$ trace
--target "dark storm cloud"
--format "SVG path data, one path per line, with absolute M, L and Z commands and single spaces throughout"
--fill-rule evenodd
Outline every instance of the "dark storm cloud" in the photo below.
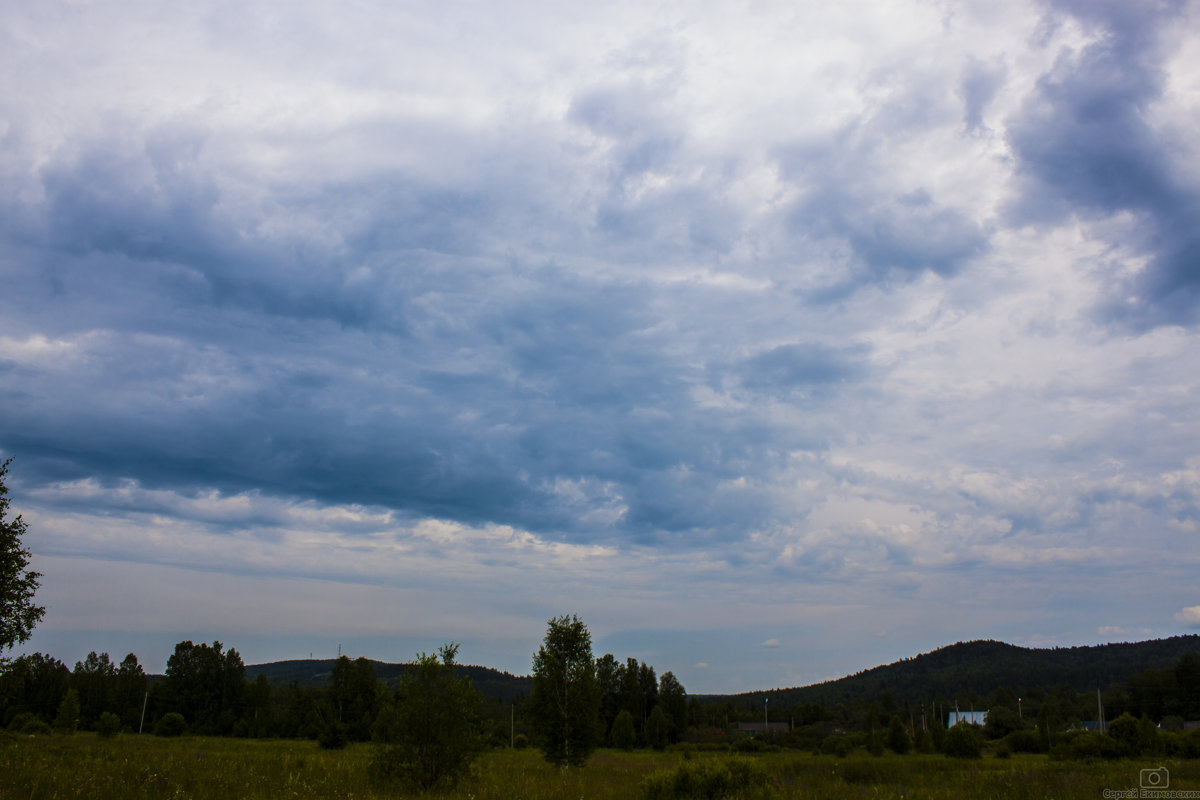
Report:
M 619 152 L 616 163 L 621 174 L 625 175 L 643 172 L 666 165 L 683 138 L 678 129 L 661 116 L 661 109 L 666 99 L 663 93 L 636 84 L 628 86 L 596 88 L 579 94 L 573 101 L 567 116 L 568 120 L 585 126 L 596 135 L 616 142 Z
M 841 130 L 835 142 L 797 144 L 780 148 L 776 153 L 783 176 L 803 192 L 789 213 L 789 226 L 797 238 L 811 245 L 826 242 L 824 259 L 846 263 L 842 279 L 818 292 L 817 297 L 850 293 L 865 285 L 909 282 L 926 271 L 946 277 L 953 276 L 988 249 L 987 230 L 959 209 L 936 201 L 926 186 L 897 184 L 891 159 L 899 157 L 904 141 L 931 124 L 923 104 L 919 91 L 915 97 L 906 95 Z
M 206 160 L 204 136 L 178 127 L 124 140 L 97 138 L 43 171 L 41 216 L 23 234 L 60 290 L 40 293 L 40 302 L 60 309 L 59 336 L 101 328 L 108 333 L 76 341 L 78 369 L 26 369 L 23 381 L 5 381 L 2 442 L 48 479 L 97 478 L 110 487 L 130 477 L 146 487 L 268 493 L 342 503 L 378 504 L 415 517 L 437 517 L 475 524 L 498 522 L 567 535 L 652 537 L 677 531 L 749 531 L 774 513 L 759 489 L 735 482 L 774 469 L 772 450 L 816 443 L 807 430 L 783 430 L 724 410 L 698 406 L 691 394 L 716 372 L 740 377 L 740 392 L 768 396 L 855 379 L 857 356 L 824 348 L 783 347 L 741 363 L 717 352 L 696 356 L 696 343 L 675 339 L 677 317 L 697 291 L 635 277 L 587 277 L 569 268 L 485 251 L 483 243 L 509 226 L 546 199 L 486 171 L 454 189 L 435 187 L 400 172 L 280 190 L 266 206 L 238 196 L 235 180 Z M 623 233 L 620 246 L 659 238 L 656 228 L 707 204 L 696 192 L 685 191 L 631 202 L 613 194 L 608 202 L 652 226 L 639 237 Z M 695 246 L 687 231 L 658 251 L 673 258 Z M 594 97 L 578 113 L 598 125 L 596 113 Z
M 1061 53 L 1052 70 L 1039 80 L 1037 92 L 1009 123 L 1008 139 L 1017 158 L 1018 197 L 1007 212 L 1010 220 L 1023 224 L 1055 224 L 1073 214 L 1089 220 L 1103 220 L 1126 211 L 1136 217 L 1133 226 L 1115 226 L 1109 241 L 1139 250 L 1149 258 L 1145 270 L 1133 279 L 1114 278 L 1104 316 L 1141 326 L 1196 322 L 1200 285 L 1200 189 L 1176 165 L 1194 146 L 1186 140 L 1190 133 L 1155 125 L 1150 107 L 1163 97 L 1164 85 L 1162 30 L 1187 9 L 1182 3 L 1111 3 L 1061 2 L 1053 6 L 1077 17 L 1099 36 L 1080 51 Z
M 753 389 L 787 396 L 797 392 L 809 394 L 865 377 L 864 349 L 843 348 L 837 349 L 817 344 L 789 344 L 772 348 L 746 360 L 741 367 L 743 385 Z
M 978 132 L 984 127 L 983 116 L 998 89 L 1002 86 L 1005 76 L 1005 71 L 1002 66 L 987 65 L 972 57 L 967 64 L 962 77 L 960 89 L 964 104 L 964 125 L 969 132 Z
M 204 141 L 200 133 L 179 128 L 149 131 L 143 141 L 92 140 L 72 159 L 53 164 L 43 171 L 44 215 L 24 238 L 40 238 L 51 251 L 108 260 L 100 267 L 118 283 L 124 278 L 152 282 L 168 301 L 185 305 L 230 306 L 268 315 L 404 332 L 406 311 L 412 296 L 425 290 L 420 274 L 431 254 L 470 256 L 481 236 L 494 225 L 491 201 L 468 186 L 449 191 L 400 174 L 355 183 L 331 182 L 314 188 L 282 187 L 265 207 L 247 202 L 218 182 L 235 183 L 228 175 L 217 176 L 202 157 Z M 355 271 L 381 252 L 395 259 L 382 277 L 369 271 L 359 280 Z M 66 268 L 60 260 L 47 267 L 58 272 Z

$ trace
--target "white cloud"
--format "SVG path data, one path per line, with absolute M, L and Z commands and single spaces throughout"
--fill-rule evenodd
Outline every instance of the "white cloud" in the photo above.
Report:
M 1174 619 L 1191 627 L 1200 627 L 1200 605 L 1182 608 L 1175 616 Z

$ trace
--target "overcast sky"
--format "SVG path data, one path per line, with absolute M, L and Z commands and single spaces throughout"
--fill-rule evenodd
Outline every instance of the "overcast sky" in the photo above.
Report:
M 0 1 L 0 452 L 10 466 L 11 510 L 24 514 L 47 614 L 26 648 L 73 663 L 95 648 L 160 671 L 178 640 L 220 640 L 250 663 L 338 652 L 398 662 L 455 639 L 462 660 L 527 674 L 549 617 L 576 612 L 591 628 L 595 649 L 672 670 L 692 693 L 803 685 L 972 638 L 1046 647 L 1162 637 L 1200 629 L 1200 5 L 1119 0 L 988 3 L 223 2 Z

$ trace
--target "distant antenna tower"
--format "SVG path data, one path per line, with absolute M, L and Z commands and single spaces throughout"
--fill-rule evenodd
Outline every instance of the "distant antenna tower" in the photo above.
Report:
M 340 642 L 338 645 L 338 657 L 340 658 L 342 654 L 342 650 Z

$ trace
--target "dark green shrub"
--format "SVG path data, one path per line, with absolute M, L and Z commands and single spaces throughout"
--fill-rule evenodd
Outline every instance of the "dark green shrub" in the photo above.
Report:
M 1200 730 L 1188 733 L 1174 732 L 1170 731 L 1161 733 L 1159 737 L 1162 753 L 1168 756 L 1179 758 L 1200 758 Z
M 78 695 L 75 689 L 68 689 L 59 705 L 56 717 L 53 726 L 56 730 L 73 733 L 78 725 L 80 714 L 80 703 Z
M 101 714 L 97 723 L 96 730 L 100 737 L 105 738 L 110 738 L 114 737 L 120 732 L 121 724 L 120 719 L 115 713 L 105 711 Z
M 1173 758 L 1188 758 L 1186 744 L 1186 740 L 1175 731 L 1166 731 L 1161 736 L 1165 756 Z
M 947 730 L 943 741 L 942 752 L 948 756 L 958 758 L 982 758 L 982 736 L 977 726 L 961 723 Z
M 628 710 L 622 710 L 614 720 L 610 734 L 611 743 L 613 747 L 625 750 L 632 750 L 636 743 L 636 733 L 633 716 Z
M 943 747 L 946 729 L 936 723 L 930 727 L 929 731 L 934 747 L 934 751 L 941 752 Z
M 382 784 L 402 783 L 423 792 L 439 787 L 451 787 L 468 772 L 485 745 L 480 733 L 479 705 L 480 699 L 469 678 L 457 674 L 455 659 L 458 647 L 455 642 L 440 647 L 438 655 L 419 653 L 416 661 L 403 676 L 394 696 L 381 713 L 377 723 L 377 736 L 386 747 L 378 749 L 371 765 L 372 776 Z
M 158 720 L 154 727 L 154 735 L 162 737 L 178 737 L 183 735 L 186 729 L 186 723 L 184 717 L 180 714 L 176 712 L 171 712 L 166 714 Z
M 762 738 L 746 736 L 735 741 L 731 747 L 734 752 L 741 753 L 757 753 L 764 752 L 770 749 L 766 743 Z
M 751 790 L 767 786 L 770 781 L 766 772 L 758 763 L 745 759 L 731 758 L 722 760 L 711 759 L 686 762 L 673 771 L 655 773 L 646 778 L 641 785 L 642 800 L 716 800 L 742 795 Z
M 1121 744 L 1106 734 L 1077 731 L 1065 733 L 1050 751 L 1051 758 L 1057 760 L 1095 760 L 1099 759 L 1110 760 L 1125 757 L 1125 752 Z
M 834 755 L 840 758 L 846 757 L 850 752 L 852 748 L 851 743 L 845 736 L 836 734 L 831 734 L 824 739 L 820 746 L 820 750 L 823 754 L 830 755 Z
M 1018 730 L 1007 735 L 1004 740 L 1012 752 L 1021 753 L 1043 753 L 1047 750 L 1045 741 L 1041 734 L 1034 730 Z
M 40 719 L 31 715 L 31 718 L 24 722 L 18 732 L 23 735 L 33 736 L 38 735 L 48 735 L 52 733 L 52 729 L 47 723 Z
M 666 749 L 669 737 L 669 722 L 664 711 L 660 705 L 656 705 L 651 712 L 646 724 L 646 744 L 658 752 Z
M 321 725 L 317 738 L 318 745 L 324 750 L 340 750 L 345 748 L 348 743 L 347 731 L 345 726 L 335 721 L 331 720 Z
M 514 749 L 524 749 L 528 747 L 529 743 L 528 737 L 524 734 L 518 734 L 514 737 L 513 744 Z
M 19 732 L 25 724 L 32 720 L 37 719 L 36 715 L 30 712 L 20 712 L 13 716 L 7 725 L 7 729 L 14 732 Z
M 983 732 L 988 740 L 1002 739 L 1011 733 L 1027 727 L 1016 710 L 1003 706 L 993 708 L 988 712 Z
M 912 743 L 899 716 L 892 716 L 889 725 L 887 737 L 887 746 L 895 753 L 901 755 L 907 754 L 911 748 Z
M 1142 751 L 1140 744 L 1139 725 L 1137 719 L 1128 713 L 1124 713 L 1111 722 L 1106 735 L 1118 745 L 1124 756 L 1132 756 L 1139 755 Z

